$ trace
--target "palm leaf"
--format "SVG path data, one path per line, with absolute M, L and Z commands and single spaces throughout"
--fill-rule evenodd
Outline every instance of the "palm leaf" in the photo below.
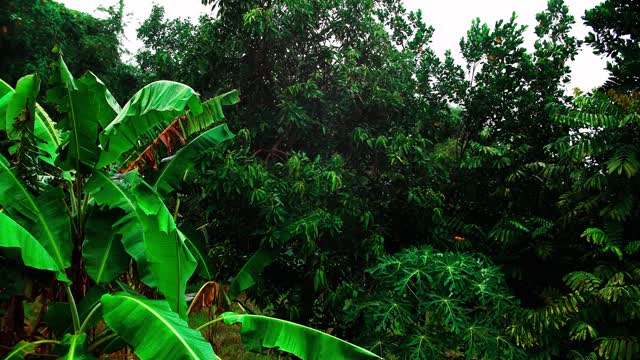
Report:
M 138 145 L 140 139 L 149 136 L 148 131 L 157 130 L 153 138 L 178 116 L 184 114 L 186 107 L 195 115 L 202 113 L 202 105 L 198 99 L 197 94 L 192 88 L 180 83 L 169 81 L 157 81 L 144 87 L 130 99 L 117 116 L 104 130 L 100 135 L 100 142 L 105 151 L 102 152 L 98 166 L 103 166 L 122 161 L 131 150 Z
M 347 359 L 351 360 L 358 359 L 381 359 L 380 357 L 362 348 L 320 331 L 284 320 L 258 315 L 240 314 L 229 312 L 222 315 L 226 324 L 242 323 L 241 333 L 243 343 L 249 350 L 259 352 L 266 348 L 273 348 L 290 353 L 304 360 L 336 359 L 334 360 Z
M 179 150 L 165 166 L 159 172 L 154 183 L 154 187 L 161 193 L 166 196 L 178 188 L 187 171 L 193 166 L 198 156 L 208 149 L 215 147 L 217 144 L 230 139 L 234 136 L 225 123 L 207 131 L 197 137 Z
M 59 188 L 50 188 L 36 199 L 19 180 L 16 175 L 9 166 L 9 162 L 0 154 L 0 204 L 14 220 L 24 227 L 31 229 L 31 233 L 39 241 L 54 260 L 60 269 L 64 269 L 70 266 L 72 247 L 70 223 L 65 207 L 63 191 Z
M 104 318 L 107 325 L 134 348 L 136 355 L 142 359 L 164 360 L 183 359 L 204 360 L 214 359 L 215 355 L 211 346 L 198 331 L 189 328 L 187 322 L 176 315 L 171 309 L 167 302 L 159 300 L 150 300 L 138 297 L 125 293 L 117 293 L 113 295 L 104 295 L 101 301 L 104 307 Z

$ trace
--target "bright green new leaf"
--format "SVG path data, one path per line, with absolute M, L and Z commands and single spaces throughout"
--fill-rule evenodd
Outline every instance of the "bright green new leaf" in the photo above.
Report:
M 34 118 L 36 113 L 36 100 L 40 87 L 40 79 L 37 75 L 33 74 L 22 77 L 18 80 L 15 91 L 7 103 L 5 128 L 7 132 L 9 139 L 19 139 L 21 135 L 16 129 L 16 122 L 34 122 Z M 30 131 L 33 131 L 33 124 L 29 124 Z
M 187 322 L 174 313 L 166 301 L 158 300 L 150 300 L 125 293 L 117 293 L 113 295 L 104 295 L 101 301 L 104 307 L 104 319 L 108 326 L 131 345 L 135 350 L 136 355 L 143 360 L 169 360 L 180 359 L 203 360 L 215 359 L 215 355 L 211 346 L 198 331 L 189 328 Z
M 243 291 L 255 285 L 264 269 L 273 262 L 279 253 L 278 249 L 266 247 L 262 247 L 248 260 L 238 273 L 231 284 L 229 290 L 229 295 L 230 299 L 235 299 Z
M 382 358 L 367 350 L 320 331 L 284 320 L 258 315 L 240 314 L 229 312 L 222 314 L 225 324 L 242 323 L 241 333 L 243 343 L 247 349 L 259 352 L 266 348 L 273 348 L 290 353 L 304 360 L 317 360 L 332 359 L 336 360 L 377 359 Z
M 215 147 L 217 144 L 235 137 L 228 128 L 226 123 L 204 132 L 178 151 L 172 158 L 160 171 L 155 181 L 154 186 L 160 193 L 166 196 L 175 190 L 179 189 L 180 183 L 189 169 L 193 166 L 198 156 L 208 149 Z
M 157 81 L 144 87 L 130 99 L 117 116 L 104 130 L 100 135 L 100 142 L 104 150 L 100 157 L 99 166 L 103 166 L 117 162 L 122 159 L 125 154 L 138 145 L 138 140 L 150 131 L 156 129 L 158 134 L 178 116 L 184 114 L 187 107 L 195 115 L 202 113 L 202 106 L 195 91 L 186 85 L 170 81 Z
M 59 188 L 50 188 L 38 197 L 34 197 L 25 186 L 21 183 L 5 158 L 0 155 L 0 206 L 4 207 L 8 214 L 21 225 L 30 229 L 30 233 L 38 240 L 55 261 L 59 269 L 64 269 L 70 266 L 72 247 L 70 221 L 65 207 L 63 190 Z
M 107 213 L 101 212 L 93 214 L 88 220 L 86 228 L 85 240 L 82 247 L 82 252 L 86 271 L 93 280 L 97 283 L 108 283 L 123 273 L 127 271 L 129 263 L 129 257 L 119 239 L 120 235 L 116 233 L 112 226 L 114 218 Z

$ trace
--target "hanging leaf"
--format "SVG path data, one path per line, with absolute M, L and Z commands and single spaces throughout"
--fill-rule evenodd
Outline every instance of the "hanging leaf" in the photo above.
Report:
M 206 243 L 203 233 L 193 228 L 184 225 L 180 227 L 181 232 L 179 233 L 187 247 L 194 256 L 197 262 L 197 266 L 196 270 L 201 278 L 208 280 L 213 280 L 214 276 L 213 272 L 209 265 L 209 258 L 206 252 Z
M 230 139 L 234 136 L 225 124 L 223 124 L 205 132 L 190 142 L 176 153 L 173 157 L 159 172 L 154 183 L 154 187 L 165 196 L 180 188 L 180 184 L 186 173 L 195 163 L 196 158 L 207 150 L 213 148 L 220 143 Z
M 34 126 L 34 119 L 36 112 L 36 98 L 40 89 L 40 80 L 37 75 L 33 74 L 22 77 L 19 79 L 15 90 L 7 103 L 5 129 L 9 139 L 18 139 L 22 136 L 21 131 L 33 132 Z M 26 122 L 30 123 L 24 128 L 18 124 L 22 122 Z
M 104 318 L 107 325 L 134 348 L 136 355 L 142 359 L 163 360 L 185 359 L 200 360 L 215 359 L 215 355 L 211 346 L 203 337 L 199 331 L 189 328 L 187 322 L 174 313 L 166 301 L 158 300 L 150 300 L 124 293 L 117 293 L 113 295 L 104 295 L 101 301 L 104 307 Z
M 236 89 L 208 100 L 203 103 L 203 109 L 202 113 L 188 112 L 186 116 L 187 120 L 181 124 L 184 131 L 184 137 L 189 138 L 194 134 L 200 132 L 221 121 L 225 118 L 222 108 L 222 106 L 234 105 L 239 102 L 239 93 Z
M 108 283 L 120 275 L 128 270 L 129 258 L 120 240 L 120 234 L 116 234 L 112 226 L 117 221 L 114 221 L 114 216 L 104 212 L 98 212 L 91 215 L 87 221 L 85 239 L 82 247 L 82 251 L 85 268 L 90 277 L 97 283 Z
M 101 155 L 98 167 L 122 161 L 131 150 L 138 145 L 139 140 L 149 136 L 149 131 L 154 130 L 153 138 L 163 130 L 178 116 L 184 114 L 187 107 L 195 115 L 202 113 L 202 106 L 195 91 L 186 85 L 170 81 L 157 81 L 144 87 L 130 99 L 117 116 L 104 130 L 100 135 L 100 142 L 104 150 Z
M 290 353 L 304 360 L 310 360 L 333 359 L 337 360 L 344 359 L 352 360 L 359 359 L 381 359 L 380 357 L 362 348 L 320 331 L 284 320 L 258 315 L 240 314 L 229 312 L 222 314 L 226 325 L 240 323 L 242 326 L 241 331 L 242 341 L 246 348 L 252 351 L 260 352 L 264 349 L 272 348 Z
M 12 218 L 22 226 L 30 229 L 30 233 L 38 240 L 55 261 L 59 269 L 65 269 L 70 266 L 72 246 L 70 223 L 65 207 L 63 190 L 56 188 L 50 188 L 36 199 L 19 180 L 9 166 L 9 162 L 0 154 L 0 204 Z
M 26 265 L 37 269 L 58 272 L 64 271 L 41 244 L 25 229 L 2 212 L 0 212 L 0 229 L 2 229 L 0 236 L 0 247 L 11 248 L 18 248 L 23 262 Z
M 279 253 L 279 249 L 270 248 L 268 247 L 262 247 L 247 261 L 235 277 L 230 286 L 229 291 L 229 295 L 230 299 L 236 299 L 240 293 L 256 284 L 264 269 L 273 262 Z

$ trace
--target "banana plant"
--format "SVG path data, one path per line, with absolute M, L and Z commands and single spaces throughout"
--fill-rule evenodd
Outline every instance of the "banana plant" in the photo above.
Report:
M 121 107 L 101 80 L 89 71 L 77 80 L 70 72 L 61 55 L 53 65 L 55 72 L 49 81 L 47 99 L 62 116 L 54 122 L 36 102 L 41 81 L 35 74 L 22 77 L 14 88 L 0 80 L 0 131 L 7 143 L 0 151 L 0 246 L 29 267 L 53 273 L 67 297 L 67 303 L 50 303 L 46 319 L 57 338 L 32 342 L 20 341 L 4 359 L 21 359 L 44 344 L 59 347 L 64 359 L 91 359 L 101 352 L 107 353 L 129 345 L 141 359 L 217 359 L 212 346 L 202 337 L 201 330 L 215 322 L 242 323 L 243 338 L 251 338 L 249 349 L 276 348 L 290 352 L 304 359 L 329 358 L 379 358 L 368 351 L 316 330 L 280 320 L 254 315 L 228 313 L 195 329 L 190 328 L 187 321 L 186 285 L 198 266 L 206 266 L 206 257 L 195 251 L 190 240 L 176 225 L 176 213 L 172 213 L 164 202 L 180 189 L 180 184 L 202 152 L 234 137 L 225 123 L 222 108 L 240 101 L 236 90 L 202 102 L 192 88 L 176 82 L 158 81 L 145 86 Z M 124 273 L 137 274 L 139 281 L 160 295 L 150 299 L 118 281 Z M 255 260 L 239 275 L 235 292 L 253 285 L 252 275 L 265 267 Z M 84 273 L 96 284 L 85 293 Z M 106 291 L 119 287 L 121 292 Z

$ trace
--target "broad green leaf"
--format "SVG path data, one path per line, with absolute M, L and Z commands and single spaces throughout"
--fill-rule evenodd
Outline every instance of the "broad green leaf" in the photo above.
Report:
M 173 309 L 183 317 L 186 317 L 186 303 L 185 294 L 187 282 L 194 272 L 197 265 L 196 261 L 179 234 L 172 215 L 166 207 L 158 194 L 150 185 L 142 181 L 134 189 L 139 216 L 144 226 L 145 237 L 144 242 L 145 253 L 147 257 L 152 275 L 157 281 L 157 287 L 169 302 Z
M 232 282 L 229 289 L 229 295 L 230 299 L 235 299 L 243 291 L 255 285 L 264 269 L 273 262 L 279 253 L 278 249 L 266 247 L 262 247 L 245 263 Z
M 124 293 L 117 293 L 113 295 L 104 295 L 101 301 L 104 308 L 104 318 L 107 325 L 134 348 L 136 355 L 142 359 L 163 360 L 185 359 L 200 360 L 216 359 L 211 345 L 202 336 L 200 332 L 190 328 L 185 320 L 181 319 L 177 314 L 173 312 L 166 301 L 158 300 L 150 300 Z
M 225 118 L 222 108 L 222 106 L 232 105 L 239 102 L 239 94 L 237 90 L 234 90 L 208 100 L 202 103 L 203 107 L 203 112 L 196 114 L 193 112 L 187 112 L 187 121 L 182 124 L 184 131 L 184 137 L 187 138 L 194 134 L 202 131 L 206 129 Z
M 214 274 L 209 264 L 209 259 L 206 252 L 205 245 L 205 239 L 202 233 L 196 229 L 183 226 L 181 226 L 181 230 L 179 234 L 186 245 L 197 261 L 197 266 L 196 270 L 201 278 L 208 280 L 213 280 Z
M 160 193 L 166 196 L 175 190 L 179 189 L 180 183 L 189 169 L 195 164 L 195 160 L 205 151 L 216 146 L 217 144 L 230 139 L 234 136 L 228 128 L 226 123 L 204 132 L 178 151 L 172 158 L 159 172 L 155 181 L 154 186 Z
M 37 198 L 30 194 L 29 190 L 23 185 L 9 166 L 9 162 L 0 154 L 0 204 L 14 220 L 24 227 L 29 228 L 31 234 L 39 241 L 54 260 L 60 269 L 64 269 L 70 266 L 72 247 L 70 221 L 65 208 L 64 194 L 61 188 L 50 188 Z
M 85 240 L 82 247 L 82 251 L 85 268 L 90 277 L 97 283 L 108 283 L 126 271 L 127 271 L 129 263 L 129 257 L 119 239 L 120 235 L 116 233 L 112 226 L 115 222 L 114 217 L 105 212 L 92 213 L 87 222 Z
M 8 102 L 6 112 L 6 118 L 5 127 L 9 139 L 19 139 L 21 135 L 16 129 L 16 123 L 21 122 L 34 122 L 34 118 L 36 113 L 36 100 L 40 87 L 40 80 L 37 75 L 33 74 L 20 78 L 17 83 L 16 88 Z M 33 131 L 33 124 L 29 124 L 29 131 Z
M 120 240 L 126 251 L 136 262 L 142 281 L 150 287 L 154 287 L 157 285 L 148 267 L 148 262 L 145 249 L 145 238 L 148 234 L 144 230 L 143 223 L 139 215 L 133 189 L 141 179 L 137 173 L 131 172 L 124 176 L 118 175 L 112 178 L 102 171 L 95 171 L 87 183 L 85 189 L 90 193 L 97 204 L 112 209 L 120 209 L 124 211 L 124 216 L 112 225 L 118 235 L 122 235 Z
M 11 248 L 18 248 L 23 262 L 26 265 L 37 269 L 58 272 L 64 271 L 56 262 L 38 240 L 37 240 L 25 229 L 2 212 L 0 212 L 0 228 L 2 231 L 0 234 L 0 247 Z
M 93 73 L 88 72 L 79 79 L 75 81 L 61 55 L 56 63 L 57 70 L 52 77 L 52 86 L 48 92 L 48 99 L 57 105 L 60 112 L 65 113 L 66 117 L 59 124 L 60 128 L 69 132 L 69 141 L 62 146 L 58 160 L 61 167 L 65 170 L 80 170 L 80 164 L 86 164 L 92 166 L 97 161 L 100 152 L 97 139 L 99 126 L 105 126 L 114 119 L 120 110 L 119 106 L 104 84 Z
M 72 334 L 65 334 L 60 344 L 68 346 L 67 353 L 58 359 L 65 360 L 85 360 L 96 359 L 92 354 L 88 352 L 85 346 L 87 335 L 86 333 L 70 335 Z
M 381 359 L 380 357 L 362 348 L 320 331 L 284 320 L 258 315 L 240 314 L 229 312 L 222 314 L 225 324 L 231 324 L 242 323 L 241 331 L 242 341 L 246 348 L 252 351 L 260 352 L 264 349 L 273 348 L 290 353 L 304 360 L 345 359 L 351 360 L 360 359 Z
M 57 155 L 57 149 L 61 142 L 60 136 L 55 128 L 55 124 L 46 113 L 39 104 L 35 104 L 35 118 L 34 135 L 39 139 L 38 146 L 44 154 L 40 158 L 49 164 L 53 165 Z M 13 88 L 5 82 L 0 79 L 0 130 L 6 130 L 6 113 L 9 102 L 15 92 Z
M 202 106 L 195 91 L 186 85 L 170 81 L 157 81 L 144 87 L 129 100 L 115 118 L 104 130 L 100 135 L 100 143 L 103 149 L 98 166 L 103 166 L 121 161 L 124 155 L 138 145 L 138 141 L 150 131 L 157 130 L 153 137 L 157 136 L 176 117 L 185 113 L 187 106 L 194 115 L 202 113 Z

